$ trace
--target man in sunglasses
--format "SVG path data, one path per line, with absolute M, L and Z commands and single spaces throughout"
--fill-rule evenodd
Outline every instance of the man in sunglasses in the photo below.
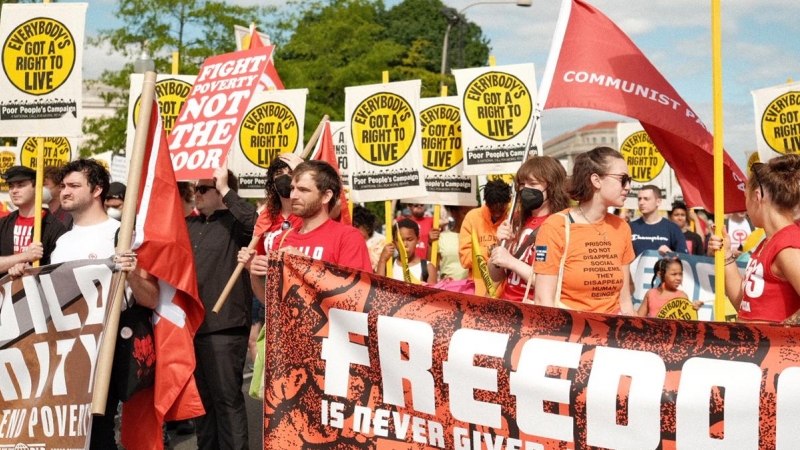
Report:
M 647 250 L 656 250 L 663 255 L 672 252 L 689 253 L 683 231 L 673 222 L 662 217 L 659 212 L 659 207 L 663 201 L 660 188 L 654 185 L 646 185 L 640 188 L 638 195 L 638 204 L 641 215 L 640 219 L 630 222 L 634 251 L 637 256 Z
M 247 354 L 251 320 L 252 294 L 248 274 L 245 270 L 236 281 L 224 306 L 216 315 L 211 311 L 237 265 L 237 254 L 240 248 L 247 247 L 252 237 L 256 216 L 255 206 L 238 196 L 238 179 L 224 165 L 214 170 L 214 179 L 200 179 L 195 186 L 195 203 L 200 215 L 186 218 L 196 266 L 199 295 L 206 311 L 205 318 L 194 339 L 196 360 L 195 380 L 206 411 L 205 415 L 195 419 L 199 449 L 246 449 L 248 445 L 247 417 L 242 389 L 244 367 Z

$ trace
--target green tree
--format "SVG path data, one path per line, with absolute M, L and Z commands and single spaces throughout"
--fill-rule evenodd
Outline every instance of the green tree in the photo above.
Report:
M 263 23 L 271 9 L 256 6 L 248 7 L 231 5 L 224 1 L 208 0 L 118 0 L 115 15 L 124 23 L 120 28 L 101 30 L 97 37 L 88 39 L 90 45 L 108 44 L 113 52 L 120 53 L 132 61 L 139 55 L 143 44 L 147 41 L 158 72 L 171 72 L 171 51 L 178 51 L 180 56 L 180 74 L 196 74 L 205 58 L 235 50 L 233 25 L 246 25 L 254 21 Z M 106 104 L 117 108 L 114 116 L 84 120 L 83 131 L 87 136 L 93 136 L 82 145 L 81 154 L 88 155 L 125 148 L 129 76 L 133 71 L 133 63 L 128 63 L 116 70 L 105 70 L 99 79 L 87 82 L 89 89 L 103 88 L 99 94 Z
M 342 120 L 344 112 L 345 87 L 377 83 L 381 82 L 381 72 L 397 64 L 405 50 L 400 44 L 382 37 L 385 29 L 379 22 L 379 16 L 384 12 L 383 3 L 365 0 L 333 0 L 326 6 L 319 2 L 304 3 L 284 19 L 280 25 L 281 32 L 276 36 L 278 43 L 275 58 L 276 67 L 286 88 L 307 88 L 309 92 L 306 108 L 306 137 L 312 133 L 322 116 L 327 114 L 334 120 Z M 279 42 L 287 35 L 286 43 Z
M 331 0 L 289 4 L 274 36 L 277 44 L 275 60 L 277 69 L 286 88 L 309 88 L 306 110 L 306 137 L 310 136 L 323 115 L 327 114 L 335 120 L 343 120 L 345 95 L 343 88 L 381 82 L 383 70 L 388 70 L 392 81 L 420 79 L 422 83 L 422 97 L 439 96 L 441 49 L 447 22 L 439 10 L 443 6 L 440 0 L 406 0 L 387 11 L 380 0 Z M 488 57 L 489 48 L 480 28 L 467 22 L 464 33 L 465 67 L 483 65 Z M 451 38 L 457 34 L 455 26 L 450 37 L 457 49 L 459 40 Z M 448 76 L 451 92 L 455 92 L 452 76 Z
M 397 69 L 410 76 L 415 75 L 423 81 L 423 97 L 439 95 L 439 87 L 443 41 L 448 22 L 442 10 L 447 8 L 440 0 L 405 0 L 386 12 L 383 18 L 386 28 L 386 36 L 407 48 L 402 65 Z M 459 21 L 452 27 L 449 36 L 447 73 L 445 81 L 451 95 L 455 93 L 455 82 L 449 71 L 453 68 L 478 67 L 484 65 L 488 59 L 490 49 L 488 40 L 483 36 L 481 28 L 459 15 Z M 430 82 L 431 74 L 435 75 L 435 83 Z

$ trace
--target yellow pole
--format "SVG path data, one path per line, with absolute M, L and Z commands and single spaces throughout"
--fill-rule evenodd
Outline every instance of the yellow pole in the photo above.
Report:
M 180 62 L 180 56 L 178 51 L 173 51 L 172 54 L 172 67 L 171 74 L 174 75 L 178 75 L 180 70 L 179 68 Z
M 439 241 L 437 240 L 431 244 L 430 251 L 430 260 L 432 265 L 437 266 L 438 258 L 438 253 Z M 438 229 L 440 225 L 441 205 L 434 205 L 433 229 Z M 448 91 L 447 85 L 443 84 L 441 87 L 440 94 L 441 97 L 447 97 Z
M 34 227 L 32 239 L 32 242 L 41 242 L 42 226 L 42 217 L 41 213 L 42 209 L 43 173 L 44 169 L 43 165 L 44 157 L 44 137 L 37 137 L 36 164 L 35 196 L 34 215 Z M 33 267 L 39 267 L 39 260 L 32 262 Z
M 385 227 L 387 244 L 393 242 L 393 204 L 391 200 L 385 200 Z M 390 278 L 393 276 L 392 270 L 393 266 L 393 262 L 391 258 L 386 263 L 386 276 Z M 382 71 L 382 83 L 386 84 L 389 83 L 389 71 Z
M 713 127 L 714 135 L 713 147 L 714 155 L 714 195 L 715 231 L 716 236 L 722 236 L 724 221 L 724 191 L 723 168 L 723 119 L 722 86 L 721 25 L 720 14 L 721 0 L 712 0 L 711 18 L 712 44 L 712 75 L 714 123 Z M 724 251 L 718 251 L 715 255 L 715 297 L 714 312 L 716 321 L 725 321 L 725 302 Z

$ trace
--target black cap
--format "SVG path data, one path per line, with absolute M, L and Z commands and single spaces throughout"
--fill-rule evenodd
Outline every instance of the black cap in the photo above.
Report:
M 119 199 L 124 200 L 126 192 L 126 188 L 125 184 L 118 182 L 112 182 L 109 186 L 109 190 L 107 196 L 106 194 L 106 199 Z
M 24 166 L 11 166 L 5 173 L 0 176 L 8 183 L 26 180 L 35 180 L 36 176 L 36 172 L 32 169 Z

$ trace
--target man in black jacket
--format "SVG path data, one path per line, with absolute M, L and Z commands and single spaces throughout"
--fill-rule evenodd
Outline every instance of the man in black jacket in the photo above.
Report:
M 42 225 L 41 242 L 33 242 L 33 227 L 35 216 L 35 188 L 34 181 L 37 173 L 32 169 L 22 166 L 11 166 L 2 176 L 9 186 L 9 194 L 12 204 L 19 209 L 0 220 L 0 273 L 5 275 L 11 267 L 20 264 L 29 264 L 40 259 L 40 265 L 46 265 L 50 263 L 50 255 L 55 248 L 57 239 L 67 231 L 64 225 L 46 210 L 42 210 Z
M 198 450 L 243 450 L 248 448 L 247 418 L 242 390 L 244 365 L 248 349 L 248 339 L 251 321 L 252 292 L 248 273 L 244 270 L 236 282 L 225 304 L 217 315 L 211 311 L 238 263 L 237 256 L 239 249 L 247 246 L 251 240 L 256 219 L 256 208 L 238 195 L 238 183 L 234 175 L 224 166 L 215 170 L 213 179 L 205 179 L 197 181 L 195 198 L 199 216 L 187 217 L 187 224 L 195 260 L 199 293 L 205 308 L 205 318 L 194 339 L 196 359 L 195 378 L 206 414 L 196 420 Z

